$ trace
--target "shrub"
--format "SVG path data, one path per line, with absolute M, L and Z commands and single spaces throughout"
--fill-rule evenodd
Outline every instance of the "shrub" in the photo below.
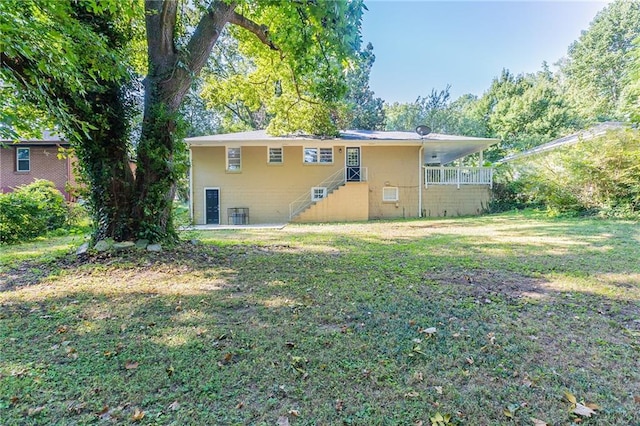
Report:
M 538 206 L 525 191 L 525 183 L 520 179 L 514 179 L 513 172 L 508 165 L 503 165 L 495 170 L 491 202 L 489 206 L 489 211 L 495 213 L 507 211 L 524 209 L 528 207 Z
M 68 209 L 63 195 L 57 190 L 52 182 L 44 180 L 36 180 L 34 183 L 19 187 L 13 192 L 5 194 L 0 194 L 0 243 L 10 244 L 25 240 L 31 239 L 44 234 L 49 231 L 64 227 L 67 221 Z
M 632 130 L 610 132 L 599 138 L 581 142 L 543 155 L 527 158 L 526 162 L 519 163 L 516 167 L 518 171 L 517 177 L 509 184 L 515 187 L 520 186 L 520 193 L 531 198 L 532 202 L 546 207 L 549 212 L 555 214 L 597 214 L 608 217 L 640 218 L 640 132 Z

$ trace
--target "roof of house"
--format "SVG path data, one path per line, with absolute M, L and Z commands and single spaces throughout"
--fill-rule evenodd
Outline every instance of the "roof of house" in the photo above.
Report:
M 28 139 L 22 139 L 17 141 L 13 140 L 5 139 L 0 139 L 0 144 L 8 144 L 34 145 L 67 145 L 70 143 L 63 139 L 61 135 L 54 133 L 50 131 L 44 131 L 40 137 Z
M 193 137 L 185 140 L 191 146 L 224 146 L 229 144 L 250 145 L 256 146 L 267 145 L 285 146 L 290 145 L 308 145 L 312 143 L 331 144 L 349 142 L 361 145 L 402 146 L 407 145 L 420 146 L 424 147 L 425 163 L 446 164 L 459 158 L 481 151 L 498 142 L 498 139 L 494 139 L 432 133 L 423 137 L 413 132 L 390 131 L 350 130 L 341 131 L 339 137 L 321 137 L 304 135 L 274 136 L 267 134 L 265 130 L 257 130 L 244 132 Z
M 538 146 L 526 151 L 509 155 L 496 163 L 499 164 L 513 161 L 530 156 L 546 152 L 565 146 L 574 144 L 580 141 L 589 140 L 602 135 L 608 131 L 621 129 L 625 126 L 620 122 L 603 122 L 593 127 L 559 138 Z
M 191 144 L 198 144 L 202 142 L 257 141 L 312 141 L 323 140 L 332 141 L 343 140 L 353 140 L 370 141 L 374 140 L 395 141 L 421 141 L 438 140 L 457 141 L 466 140 L 489 141 L 497 142 L 497 139 L 482 138 L 466 136 L 450 135 L 431 133 L 425 136 L 421 136 L 414 132 L 396 131 L 351 130 L 346 130 L 340 131 L 339 137 L 326 137 L 306 135 L 294 135 L 274 136 L 270 135 L 264 130 L 257 130 L 244 132 L 210 135 L 193 137 L 185 140 Z

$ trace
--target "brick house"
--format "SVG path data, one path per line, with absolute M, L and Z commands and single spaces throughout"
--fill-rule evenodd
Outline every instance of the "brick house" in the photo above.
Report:
M 0 140 L 0 193 L 10 192 L 16 187 L 29 184 L 38 179 L 45 179 L 53 182 L 58 190 L 63 193 L 67 201 L 72 201 L 74 197 L 68 191 L 69 187 L 77 186 L 76 178 L 73 171 L 73 158 L 66 156 L 62 159 L 58 156 L 60 148 L 69 148 L 69 143 L 54 135 L 45 133 L 40 139 L 24 140 L 16 142 L 8 140 Z

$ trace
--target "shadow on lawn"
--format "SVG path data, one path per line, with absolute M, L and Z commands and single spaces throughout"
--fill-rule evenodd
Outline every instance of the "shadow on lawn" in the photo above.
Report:
M 398 423 L 411 424 L 436 412 L 461 412 L 462 423 L 497 424 L 506 421 L 501 409 L 515 397 L 529 402 L 521 420 L 552 415 L 555 423 L 567 420 L 566 405 L 555 403 L 565 388 L 604 405 L 610 411 L 600 416 L 611 425 L 636 421 L 631 384 L 638 377 L 631 364 L 637 339 L 623 331 L 637 329 L 638 283 L 630 282 L 612 294 L 597 294 L 587 289 L 553 288 L 550 273 L 586 266 L 586 275 L 598 272 L 600 263 L 588 261 L 596 252 L 590 242 L 565 246 L 563 256 L 535 242 L 524 245 L 516 264 L 500 268 L 507 256 L 482 251 L 484 241 L 456 235 L 449 246 L 435 252 L 418 237 L 396 240 L 339 236 L 316 245 L 292 244 L 213 246 L 184 244 L 164 253 L 128 252 L 115 256 L 104 254 L 81 259 L 71 256 L 55 263 L 31 262 L 2 275 L 0 325 L 3 329 L 4 364 L 18 399 L 9 408 L 23 413 L 49 400 L 54 418 L 82 422 L 107 414 L 112 422 L 130 418 L 134 407 L 140 407 L 161 420 L 191 423 L 274 423 L 278 416 L 298 406 L 307 418 L 332 423 L 377 421 L 396 415 Z M 615 274 L 637 276 L 639 266 L 618 260 L 609 263 Z M 419 328 L 437 326 L 438 334 L 430 340 Z M 433 386 L 444 386 L 444 396 L 434 393 Z M 168 408 L 177 400 L 183 409 Z

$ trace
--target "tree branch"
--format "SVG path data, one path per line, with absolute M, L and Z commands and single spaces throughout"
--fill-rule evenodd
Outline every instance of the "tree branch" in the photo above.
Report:
M 159 65 L 163 68 L 169 68 L 173 65 L 175 54 L 174 37 L 177 15 L 178 2 L 175 0 L 145 0 L 145 21 L 147 33 L 148 53 L 150 65 Z M 162 72 L 165 70 L 150 70 L 150 72 Z
M 206 62 L 226 23 L 229 22 L 229 18 L 237 4 L 233 3 L 228 5 L 221 1 L 213 1 L 199 22 L 187 46 L 188 57 L 186 62 L 191 73 L 198 74 Z
M 280 50 L 272 41 L 269 36 L 268 26 L 264 25 L 260 25 L 253 21 L 238 13 L 234 11 L 229 20 L 230 23 L 237 25 L 251 32 L 258 37 L 261 42 L 266 45 L 271 49 L 276 51 Z

